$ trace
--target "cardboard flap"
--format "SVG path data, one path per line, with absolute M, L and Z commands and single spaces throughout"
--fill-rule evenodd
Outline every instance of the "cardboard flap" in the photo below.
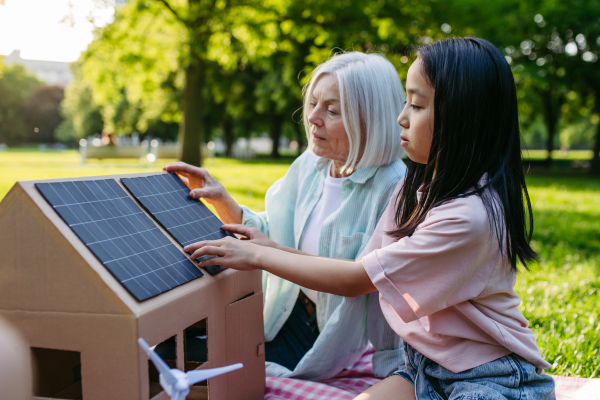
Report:
M 226 332 L 227 352 L 226 361 L 227 365 L 240 362 L 244 364 L 244 368 L 227 374 L 227 399 L 263 399 L 265 387 L 265 357 L 262 348 L 264 344 L 264 332 L 262 314 L 262 293 L 258 293 L 226 306 Z M 245 385 L 239 385 L 242 381 Z

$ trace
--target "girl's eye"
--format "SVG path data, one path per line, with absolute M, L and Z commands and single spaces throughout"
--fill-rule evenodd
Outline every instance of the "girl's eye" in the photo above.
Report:
M 416 105 L 412 104 L 411 104 L 410 106 L 413 110 L 417 110 L 423 108 Z

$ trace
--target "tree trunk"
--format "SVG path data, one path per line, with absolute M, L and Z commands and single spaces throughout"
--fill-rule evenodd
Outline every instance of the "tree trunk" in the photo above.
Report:
M 248 145 L 249 147 L 249 142 L 251 138 L 252 126 L 252 122 L 251 120 L 247 120 L 243 125 L 244 132 L 244 136 L 247 140 L 248 141 Z
M 595 142 L 593 148 L 594 153 L 592 158 L 591 163 L 590 173 L 595 176 L 600 176 L 600 155 L 599 157 L 600 149 L 600 124 L 599 122 L 596 129 Z
M 233 147 L 235 140 L 233 129 L 233 123 L 231 119 L 227 117 L 222 124 L 224 136 L 226 147 L 225 153 L 227 157 L 232 157 L 232 153 Z
M 564 100 L 564 96 L 555 94 L 552 86 L 549 86 L 549 90 L 540 91 L 540 94 L 544 110 L 543 112 L 544 118 L 548 133 L 546 147 L 548 153 L 547 155 L 546 164 L 549 168 L 552 164 L 552 152 L 554 148 L 554 143 L 558 122 L 560 115 L 560 108 Z
M 296 131 L 296 140 L 298 143 L 297 155 L 301 155 L 303 147 L 305 143 L 306 137 L 306 133 L 304 129 L 304 125 L 300 123 L 294 123 L 294 124 Z
M 271 138 L 273 142 L 272 147 L 271 157 L 276 158 L 280 158 L 279 149 L 278 151 L 279 146 L 279 142 L 281 137 L 283 121 L 283 117 L 277 113 L 272 119 L 271 124 Z
M 554 142 L 556 131 L 556 118 L 551 116 L 545 118 L 548 134 L 546 145 L 547 155 L 546 164 L 549 168 L 552 164 L 552 152 L 554 148 Z
M 203 140 L 204 133 L 203 108 L 203 97 L 202 95 L 204 84 L 205 65 L 200 56 L 192 52 L 190 55 L 190 62 L 186 69 L 186 83 L 184 91 L 183 108 L 184 113 L 181 143 L 182 143 L 181 160 L 191 165 L 201 166 L 201 159 L 200 146 Z
M 600 122 L 597 124 L 595 138 L 593 148 L 593 156 L 591 162 L 590 169 L 590 173 L 595 176 L 600 176 Z M 595 91 L 595 102 L 596 110 L 600 115 L 600 86 Z

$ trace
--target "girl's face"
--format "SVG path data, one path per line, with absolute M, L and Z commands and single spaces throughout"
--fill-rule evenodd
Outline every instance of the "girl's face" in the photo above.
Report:
M 432 141 L 434 114 L 434 89 L 424 77 L 422 73 L 422 61 L 418 58 L 411 66 L 408 72 L 406 85 L 407 101 L 404 108 L 398 118 L 398 122 L 403 128 L 401 135 L 401 144 L 404 148 L 408 156 L 412 161 L 423 164 L 427 164 Z
M 340 97 L 337 78 L 330 74 L 326 74 L 319 77 L 310 96 L 310 114 L 308 118 L 310 125 L 311 140 L 313 145 L 312 150 L 318 156 L 333 160 L 335 164 L 343 165 L 346 161 L 349 153 L 349 139 L 344 126 L 341 111 Z

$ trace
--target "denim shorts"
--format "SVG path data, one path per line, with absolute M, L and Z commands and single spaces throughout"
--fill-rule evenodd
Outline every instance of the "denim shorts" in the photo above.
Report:
M 405 342 L 405 355 L 406 369 L 393 373 L 406 379 L 415 386 L 415 392 L 417 400 L 555 400 L 555 385 L 552 377 L 542 372 L 538 373 L 533 365 L 521 357 L 513 353 L 482 365 L 459 373 L 454 373 L 425 357 Z

